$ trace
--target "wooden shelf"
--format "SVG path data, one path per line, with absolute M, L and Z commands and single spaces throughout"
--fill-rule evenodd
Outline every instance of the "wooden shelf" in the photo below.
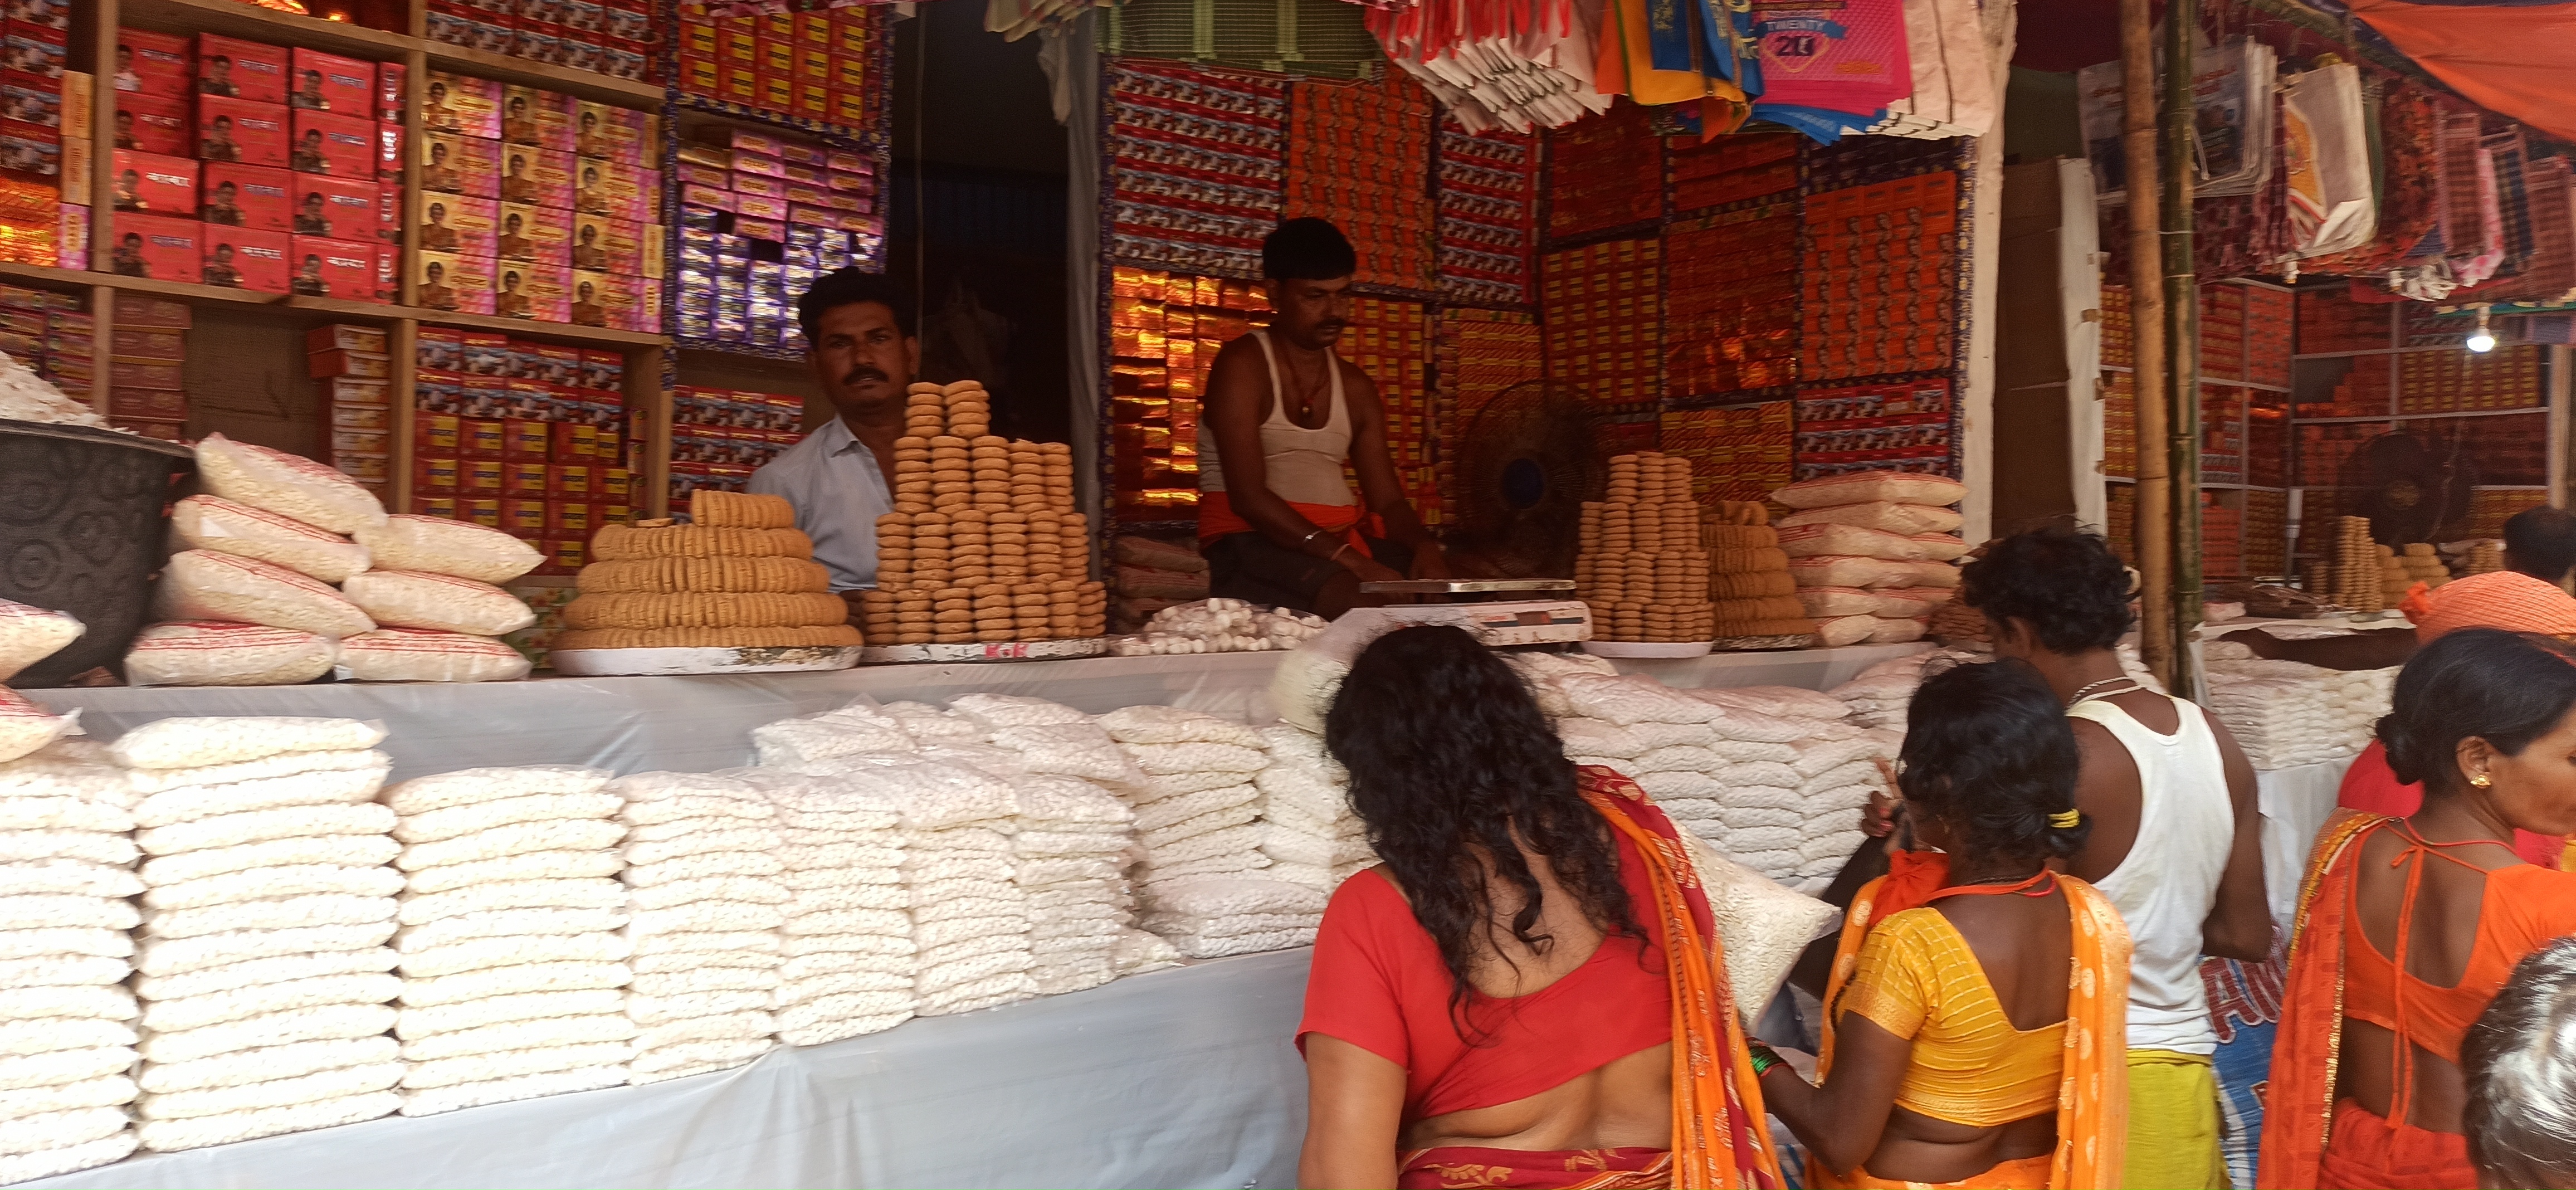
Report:
M 0 279 L 52 286 L 96 287 L 194 302 L 218 303 L 235 308 L 269 309 L 305 322 L 345 318 L 387 323 L 409 320 L 439 325 L 502 331 L 527 337 L 596 347 L 626 349 L 665 346 L 669 340 L 659 334 L 374 303 L 291 295 L 0 262 Z
M 2516 408 L 2399 413 L 2319 418 L 2293 418 L 2290 423 L 2295 425 L 2364 423 L 2499 416 L 2521 416 L 2544 415 L 2548 413 L 2546 405 Z
M 235 0 L 120 0 L 119 13 L 122 24 L 175 33 L 208 32 L 271 44 L 306 47 L 377 61 L 400 61 L 413 52 L 423 53 L 430 65 L 513 83 L 566 92 L 581 98 L 631 107 L 659 108 L 664 100 L 664 88 L 590 71 L 576 70 L 361 26 L 274 11 Z
M 400 316 L 435 325 L 505 332 L 526 337 L 583 345 L 624 349 L 665 347 L 669 342 L 665 335 L 562 323 L 415 308 L 384 307 L 400 311 Z

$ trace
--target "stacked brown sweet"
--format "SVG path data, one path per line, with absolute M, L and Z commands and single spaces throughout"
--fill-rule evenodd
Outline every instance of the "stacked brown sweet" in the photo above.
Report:
M 567 631 L 553 643 L 558 650 L 670 647 L 760 647 L 849 646 L 862 643 L 859 631 L 847 624 L 847 603 L 829 590 L 827 571 L 811 560 L 811 541 L 794 527 L 793 505 L 775 496 L 701 490 L 691 498 L 692 524 L 655 520 L 601 527 L 590 546 L 593 560 L 577 576 L 582 593 L 564 608 Z
M 1690 461 L 1655 451 L 1613 457 L 1606 501 L 1583 504 L 1575 579 L 1579 595 L 1591 606 L 1598 640 L 1666 643 L 1711 640 L 1715 627 L 1715 611 L 1709 598 L 1710 557 L 1701 544 L 1701 511 L 1692 494 Z
M 915 384 L 907 397 L 907 436 L 897 442 L 892 488 L 896 510 L 878 519 L 878 587 L 861 596 L 862 625 L 878 644 L 974 643 L 1099 637 L 1105 630 L 1107 599 L 1104 584 L 1088 581 L 1090 554 L 1087 520 L 1075 507 L 1071 451 L 1065 444 L 1007 440 L 990 434 L 989 399 L 979 382 L 965 381 L 949 385 Z

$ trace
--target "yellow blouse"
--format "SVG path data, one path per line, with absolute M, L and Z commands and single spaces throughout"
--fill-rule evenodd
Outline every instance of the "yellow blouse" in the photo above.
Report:
M 1935 909 L 1924 907 L 1893 914 L 1870 931 L 1836 1011 L 1856 1013 L 1914 1045 L 1895 1103 L 1920 1114 L 1973 1127 L 1991 1127 L 2053 1111 L 2058 1105 L 2063 1066 L 2064 1020 L 2025 1032 L 2013 1028 L 1973 951 L 1955 928 Z

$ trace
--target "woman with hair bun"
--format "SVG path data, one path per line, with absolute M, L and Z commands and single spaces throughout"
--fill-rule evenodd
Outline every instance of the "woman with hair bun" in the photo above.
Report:
M 1528 688 L 1501 659 L 1456 627 L 1411 627 L 1382 636 L 1357 657 L 1326 719 L 1326 746 L 1350 774 L 1350 799 L 1383 863 L 1353 875 L 1335 893 L 1318 932 L 1297 1041 L 1308 1063 L 1310 1108 L 1299 1182 L 1308 1187 L 1774 1188 L 1783 1185 L 1713 918 L 1685 835 L 1625 776 L 1571 764 Z
M 2373 1187 L 2474 1188 L 2481 1184 L 2464 1135 L 2469 1092 L 2461 1068 L 2464 1037 L 2519 961 L 2557 937 L 2576 932 L 2576 874 L 2530 865 L 2513 851 L 2514 829 L 2554 836 L 2576 827 L 2576 651 L 2558 640 L 2487 629 L 2450 632 L 2417 652 L 2402 671 L 2376 734 L 2399 781 L 2424 785 L 2423 806 L 2409 818 L 2343 810 L 2319 836 L 2302 889 L 2288 987 L 2271 1069 L 2258 1184 L 2267 1187 Z
M 1765 1101 L 1810 1149 L 1810 1186 L 1863 1188 L 1937 1186 L 2032 1190 L 2119 1185 L 2126 1137 L 2126 1020 L 2130 941 L 2118 911 L 2091 885 L 2055 870 L 2082 847 L 2091 824 L 2074 807 L 2079 750 L 2063 708 L 2047 684 L 2026 665 L 2007 660 L 1946 670 L 1925 681 L 1912 700 L 1897 785 L 1917 841 L 1947 854 L 1944 885 L 1891 912 L 1885 876 L 1863 887 L 1848 912 L 1825 995 L 1820 1083 L 1812 1084 L 1757 1046 Z

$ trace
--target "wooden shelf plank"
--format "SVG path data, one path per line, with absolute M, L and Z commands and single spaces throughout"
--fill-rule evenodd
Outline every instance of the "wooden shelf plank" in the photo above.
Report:
M 665 335 L 506 317 L 448 312 L 423 308 L 384 307 L 401 311 L 403 315 L 429 324 L 506 332 L 534 338 L 552 339 L 592 346 L 621 348 L 662 348 L 670 341 Z
M 573 94 L 579 98 L 631 107 L 659 109 L 665 100 L 663 87 L 599 73 L 538 63 L 519 58 L 422 38 L 418 44 L 432 68 L 450 70 Z
M 664 335 L 561 323 L 450 312 L 386 304 L 288 295 L 64 269 L 0 262 L 0 278 L 51 286 L 99 287 L 189 301 L 266 309 L 303 321 L 344 318 L 381 322 L 412 320 L 434 324 L 505 332 L 584 345 L 622 349 L 665 346 L 668 342 Z
M 72 270 L 5 262 L 0 262 L 0 278 L 56 286 L 100 287 L 186 300 L 253 306 L 279 304 L 285 295 L 190 283 L 140 278 L 94 271 Z

